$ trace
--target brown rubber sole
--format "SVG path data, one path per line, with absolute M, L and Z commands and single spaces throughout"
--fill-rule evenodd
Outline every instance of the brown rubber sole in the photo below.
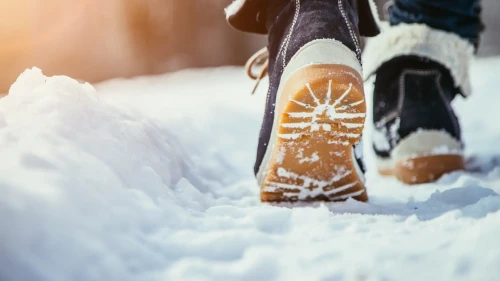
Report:
M 353 156 L 353 145 L 360 141 L 366 115 L 366 108 L 362 78 L 354 69 L 344 65 L 329 65 L 313 65 L 302 68 L 292 75 L 285 84 L 281 96 L 277 102 L 276 108 L 279 120 L 273 129 L 277 131 L 271 156 L 267 165 L 261 185 L 261 198 L 262 202 L 325 201 L 342 201 L 352 198 L 361 201 L 368 201 L 362 175 Z
M 456 171 L 465 170 L 465 161 L 463 156 L 452 154 L 447 155 L 435 155 L 409 158 L 404 160 L 396 161 L 392 170 L 388 169 L 383 170 L 379 169 L 379 173 L 388 176 L 394 176 L 399 180 L 407 184 L 421 184 L 436 181 L 444 175 Z

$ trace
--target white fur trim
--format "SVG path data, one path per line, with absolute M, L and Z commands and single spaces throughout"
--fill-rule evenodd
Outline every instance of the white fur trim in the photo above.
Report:
M 228 18 L 236 14 L 243 6 L 246 0 L 234 0 L 229 6 L 225 8 L 226 18 Z
M 455 85 L 460 88 L 465 96 L 471 95 L 471 88 L 469 78 L 469 66 L 474 54 L 474 47 L 469 42 L 455 34 L 430 28 L 426 25 L 422 24 L 402 24 L 384 29 L 382 33 L 376 37 L 368 40 L 363 57 L 364 61 L 364 77 L 367 79 L 374 74 L 379 67 L 384 63 L 398 56 L 405 55 L 415 55 L 425 57 L 440 63 L 449 69 L 454 81 Z

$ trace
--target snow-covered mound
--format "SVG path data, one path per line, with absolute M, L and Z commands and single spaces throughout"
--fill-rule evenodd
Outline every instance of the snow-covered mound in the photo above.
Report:
M 250 96 L 251 82 L 246 81 L 240 69 L 231 68 L 184 72 L 163 76 L 109 81 L 94 88 L 66 77 L 46 77 L 37 69 L 25 71 L 12 87 L 9 95 L 0 101 L 0 280 L 48 280 L 52 281 L 83 280 L 309 280 L 497 280 L 500 275 L 500 249 L 497 245 L 500 231 L 500 189 L 500 128 L 495 122 L 500 116 L 496 74 L 500 73 L 500 58 L 476 62 L 473 71 L 474 95 L 466 101 L 457 101 L 456 105 L 463 124 L 471 171 L 449 174 L 434 184 L 409 187 L 389 178 L 383 178 L 372 172 L 368 172 L 369 203 L 312 204 L 297 208 L 259 204 L 258 189 L 252 175 L 253 160 L 265 95 L 264 85 L 257 96 Z M 374 158 L 368 154 L 369 165 Z

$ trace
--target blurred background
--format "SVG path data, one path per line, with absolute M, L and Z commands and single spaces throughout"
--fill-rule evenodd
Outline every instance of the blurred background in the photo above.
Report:
M 223 8 L 233 0 L 33 0 L 0 0 L 0 93 L 6 93 L 10 86 L 24 69 L 36 66 L 42 69 L 46 75 L 62 74 L 91 82 L 97 82 L 111 78 L 163 73 L 188 68 L 206 67 L 226 65 L 241 65 L 254 52 L 266 44 L 264 36 L 244 34 L 234 30 L 226 24 Z M 500 10 L 500 0 L 484 0 L 483 16 L 487 29 L 482 38 L 481 56 L 500 55 L 500 19 L 497 15 Z M 384 1 L 378 1 L 381 13 Z

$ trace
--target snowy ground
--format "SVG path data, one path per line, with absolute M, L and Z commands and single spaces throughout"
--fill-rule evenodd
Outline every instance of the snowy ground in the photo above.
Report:
M 475 95 L 465 102 L 460 100 L 455 104 L 463 124 L 471 171 L 449 174 L 434 184 L 410 187 L 369 172 L 367 184 L 371 201 L 367 204 L 353 201 L 337 204 L 320 204 L 294 208 L 260 204 L 252 170 L 256 143 L 265 96 L 265 85 L 256 96 L 250 96 L 251 83 L 245 79 L 241 70 L 232 68 L 185 72 L 164 76 L 111 81 L 97 86 L 99 93 L 68 78 L 45 78 L 35 71 L 24 74 L 11 90 L 11 94 L 0 101 L 0 281 L 26 280 L 33 281 L 104 280 L 108 281 L 147 280 L 303 280 L 312 281 L 357 280 L 455 280 L 500 280 L 500 195 L 500 140 L 498 78 L 500 71 L 500 57 L 475 62 L 473 73 Z M 373 157 L 368 155 L 369 168 Z

